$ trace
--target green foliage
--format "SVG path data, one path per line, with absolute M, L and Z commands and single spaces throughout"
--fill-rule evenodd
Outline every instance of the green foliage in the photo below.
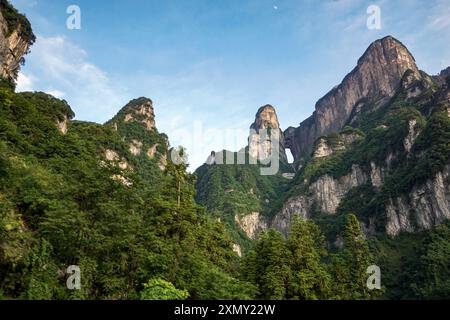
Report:
M 393 239 L 387 236 L 380 236 L 370 239 L 369 244 L 376 263 L 381 268 L 382 274 L 382 284 L 386 289 L 383 298 L 390 299 L 411 299 L 413 296 L 409 281 L 405 281 L 405 276 L 417 268 L 417 262 L 419 258 L 417 253 L 423 239 L 423 234 L 408 234 L 404 233 Z
M 373 264 L 373 259 L 364 235 L 361 229 L 360 223 L 355 215 L 351 214 L 347 216 L 347 222 L 344 237 L 344 249 L 343 254 L 345 258 L 346 268 L 347 271 L 344 275 L 344 282 L 347 286 L 347 290 L 346 296 L 352 299 L 369 299 L 378 291 L 371 291 L 366 287 L 367 277 L 366 271 L 368 267 Z
M 29 45 L 32 45 L 36 39 L 31 27 L 30 23 L 26 17 L 18 12 L 7 0 L 0 0 L 0 10 L 7 23 L 8 29 L 8 33 L 5 35 L 8 36 L 15 30 L 19 29 L 19 35 L 27 41 Z
M 448 299 L 450 296 L 450 222 L 436 227 L 433 231 L 429 233 L 422 243 L 422 248 L 419 252 L 419 260 L 418 267 L 413 274 L 413 279 L 408 279 L 412 281 L 411 287 L 417 297 L 427 299 Z
M 12 91 L 14 91 L 16 86 L 14 82 L 6 79 L 1 79 L 0 77 L 0 88 L 3 88 Z
M 194 176 L 186 171 L 187 165 L 168 162 L 164 171 L 159 168 L 159 160 L 147 156 L 145 148 L 137 157 L 129 152 L 129 141 L 142 138 L 145 147 L 161 142 L 158 156 L 163 157 L 167 151 L 166 136 L 139 126 L 120 126 L 117 132 L 113 126 L 74 121 L 69 124 L 67 134 L 57 131 L 57 122 L 74 116 L 67 103 L 42 93 L 26 93 L 16 94 L 7 87 L 0 87 L 0 290 L 6 298 L 21 299 L 139 299 L 148 279 L 164 279 L 195 299 L 250 299 L 255 295 L 252 286 L 238 279 L 238 257 L 232 250 L 232 243 L 222 224 L 209 218 L 194 201 Z M 81 290 L 69 291 L 66 287 L 65 269 L 70 265 L 79 265 L 81 270 Z M 113 150 L 117 155 L 117 161 L 106 161 L 105 150 Z M 117 166 L 120 162 L 127 162 L 127 170 Z
M 189 297 L 189 293 L 185 290 L 177 290 L 173 284 L 162 279 L 151 279 L 144 285 L 144 289 L 141 293 L 141 300 L 184 300 Z
M 442 104 L 434 109 L 425 127 L 417 139 L 412 150 L 414 156 L 403 166 L 399 166 L 386 183 L 383 190 L 386 195 L 394 197 L 407 192 L 415 185 L 421 184 L 439 172 L 450 163 L 450 120 L 447 109 L 448 105 Z
M 322 258 L 327 254 L 324 244 L 324 239 L 318 227 L 312 222 L 299 219 L 294 223 L 290 232 L 287 244 L 291 254 L 291 259 L 292 279 L 289 285 L 289 293 L 293 299 L 309 300 L 324 299 L 328 298 L 330 291 L 330 282 L 331 278 L 326 269 L 326 267 L 322 262 Z
M 261 176 L 259 165 L 229 165 L 225 164 L 219 165 L 211 165 L 205 164 L 199 168 L 195 172 L 197 176 L 196 187 L 197 192 L 196 201 L 201 205 L 205 206 L 208 212 L 217 217 L 223 220 L 232 236 L 234 242 L 240 245 L 244 250 L 249 248 L 250 244 L 249 240 L 235 220 L 236 215 L 240 217 L 256 212 L 260 212 L 264 216 L 269 217 L 273 215 L 281 200 L 279 196 L 287 187 L 287 181 L 279 175 L 271 176 Z M 236 154 L 229 152 L 230 155 L 236 157 Z
M 356 140 L 352 146 L 344 151 L 338 151 L 328 157 L 312 159 L 303 169 L 297 178 L 297 181 L 307 180 L 313 182 L 322 176 L 328 174 L 337 179 L 349 173 L 353 165 L 358 165 L 369 168 L 371 163 L 383 165 L 389 153 L 393 153 L 404 149 L 403 142 L 408 133 L 409 121 L 414 118 L 417 121 L 416 130 L 422 130 L 425 126 L 425 120 L 418 110 L 410 107 L 398 106 L 391 106 L 390 113 L 383 118 L 384 120 L 379 127 L 372 125 L 363 138 Z M 343 132 L 349 132 L 348 126 Z
M 450 277 L 449 269 L 450 263 L 450 222 L 437 226 L 431 230 L 416 234 L 402 234 L 394 240 L 387 237 L 380 237 L 371 241 L 371 246 L 377 261 L 383 271 L 383 282 L 386 287 L 385 297 L 389 299 L 428 299 L 432 300 L 441 299 L 448 299 L 450 296 L 450 285 L 449 281 Z
M 255 284 L 258 288 L 258 298 L 263 299 L 281 300 L 288 298 L 288 289 L 292 275 L 292 270 L 290 264 L 291 257 L 287 246 L 281 234 L 274 230 L 269 230 L 259 238 L 254 250 L 249 253 L 243 263 L 243 275 L 245 280 Z
M 282 299 L 305 300 L 328 299 L 373 299 L 379 295 L 380 291 L 369 291 L 366 285 L 367 276 L 366 271 L 369 266 L 373 264 L 372 257 L 358 221 L 354 215 L 348 215 L 344 248 L 333 255 L 329 255 L 324 238 L 319 228 L 314 222 L 296 218 L 288 238 L 284 239 L 281 234 L 273 230 L 266 231 L 258 240 L 254 248 L 244 259 L 242 265 L 242 275 L 245 280 L 255 284 L 258 289 L 257 299 Z

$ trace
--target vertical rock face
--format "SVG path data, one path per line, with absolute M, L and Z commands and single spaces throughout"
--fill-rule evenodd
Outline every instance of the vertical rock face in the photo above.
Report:
M 236 215 L 235 218 L 236 223 L 238 224 L 250 239 L 256 239 L 260 233 L 268 228 L 267 220 L 257 212 L 254 212 L 250 214 L 245 216 L 240 216 Z
M 450 166 L 446 166 L 443 171 L 438 173 L 434 178 L 428 180 L 423 185 L 417 186 L 406 196 L 399 197 L 395 199 L 389 199 L 386 208 L 387 220 L 386 229 L 386 233 L 391 236 L 395 236 L 402 232 L 411 232 L 428 229 L 450 218 L 450 186 L 449 182 L 450 176 Z
M 346 175 L 339 179 L 335 179 L 328 175 L 321 176 L 314 182 L 310 184 L 306 184 L 308 191 L 292 197 L 285 203 L 281 211 L 273 219 L 271 226 L 286 235 L 291 227 L 291 223 L 294 216 L 298 215 L 304 218 L 309 218 L 309 213 L 314 204 L 321 212 L 332 215 L 335 214 L 338 207 L 342 200 L 351 189 L 362 185 L 369 181 L 369 176 L 359 165 L 353 165 L 351 171 Z
M 68 130 L 68 126 L 69 122 L 70 121 L 68 116 L 64 115 L 63 119 L 57 121 L 57 127 L 58 129 L 62 134 L 66 134 Z
M 329 145 L 325 139 L 320 139 L 317 146 L 315 152 L 314 150 L 313 158 L 319 158 L 326 157 L 332 154 L 333 152 L 333 148 Z
M 233 251 L 240 257 L 242 257 L 242 252 L 241 247 L 237 244 L 233 244 Z
M 29 23 L 24 16 L 21 15 L 4 0 L 0 0 L 0 78 L 13 82 L 16 80 L 21 63 L 23 63 L 23 57 L 28 51 L 30 46 L 34 41 L 34 36 L 32 33 Z M 15 15 L 18 22 L 9 22 L 5 17 L 10 16 Z
M 143 144 L 141 141 L 134 139 L 131 142 L 129 147 L 130 149 L 131 154 L 135 155 L 133 156 L 138 156 L 141 152 L 141 151 Z
M 417 123 L 417 120 L 415 119 L 411 119 L 408 123 L 408 134 L 403 143 L 404 145 L 405 151 L 409 153 L 411 150 L 417 137 L 419 136 L 420 132 L 415 128 Z
M 401 83 L 402 78 L 406 71 L 410 70 L 418 80 L 421 76 L 413 57 L 404 45 L 392 37 L 388 36 L 371 44 L 365 53 L 359 60 L 356 68 L 344 78 L 343 82 L 317 102 L 314 114 L 293 131 L 292 127 L 286 131 L 286 147 L 291 149 L 295 159 L 298 160 L 303 157 L 309 157 L 315 141 L 320 136 L 339 131 L 345 125 L 357 103 L 362 99 L 369 98 L 392 96 Z
M 249 153 L 251 157 L 262 160 L 270 158 L 273 152 L 273 144 L 275 142 L 274 138 L 276 133 L 279 140 L 280 151 L 280 159 L 286 160 L 287 159 L 284 147 L 284 139 L 274 106 L 266 105 L 259 109 L 255 117 L 255 122 L 250 126 L 249 145 Z

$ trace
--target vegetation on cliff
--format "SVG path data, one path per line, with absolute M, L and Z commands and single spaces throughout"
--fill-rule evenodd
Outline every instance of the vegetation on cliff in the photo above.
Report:
M 32 30 L 31 24 L 25 16 L 17 11 L 9 2 L 8 0 L 0 0 L 0 11 L 6 21 L 8 30 L 6 36 L 8 36 L 17 29 L 21 38 L 25 39 L 30 46 L 35 42 L 36 38 Z

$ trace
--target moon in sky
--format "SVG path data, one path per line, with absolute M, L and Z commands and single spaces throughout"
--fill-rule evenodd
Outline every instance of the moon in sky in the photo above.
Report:
M 274 10 L 278 10 L 278 6 L 274 5 L 276 6 L 273 6 Z

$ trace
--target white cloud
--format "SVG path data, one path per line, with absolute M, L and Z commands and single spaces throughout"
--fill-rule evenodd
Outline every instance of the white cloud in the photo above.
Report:
M 35 80 L 31 82 L 34 90 L 47 92 L 57 97 L 64 97 L 69 103 L 75 111 L 77 118 L 88 120 L 106 121 L 116 113 L 121 106 L 125 104 L 127 100 L 120 92 L 120 86 L 116 86 L 112 84 L 107 74 L 97 66 L 90 61 L 86 51 L 66 38 L 61 36 L 53 37 L 48 37 L 38 36 L 36 43 L 33 47 L 30 55 L 27 59 L 26 70 L 31 70 L 34 75 L 39 75 L 39 81 Z M 27 78 L 23 78 L 22 82 L 26 83 Z
M 17 80 L 16 88 L 16 92 L 24 92 L 37 91 L 35 88 L 37 81 L 38 83 L 37 78 L 30 74 L 26 74 L 21 72 L 19 72 Z M 50 89 L 46 90 L 39 90 L 45 92 L 57 98 L 62 99 L 65 95 L 65 93 L 59 90 L 55 89 Z
M 27 75 L 21 72 L 19 72 L 17 80 L 16 91 L 18 92 L 33 91 L 33 81 L 34 77 L 30 75 Z
M 432 29 L 436 30 L 440 30 L 446 28 L 450 26 L 450 12 L 447 12 L 447 13 L 436 16 L 432 18 L 428 26 Z
M 59 99 L 62 99 L 65 95 L 65 93 L 61 91 L 57 90 L 50 89 L 45 92 Z

